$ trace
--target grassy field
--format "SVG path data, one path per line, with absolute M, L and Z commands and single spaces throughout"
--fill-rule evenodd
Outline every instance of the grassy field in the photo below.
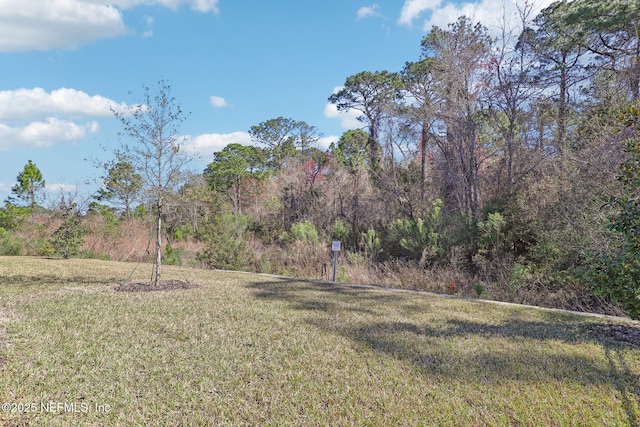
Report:
M 356 288 L 245 274 L 166 268 L 166 277 L 200 283 L 197 289 L 138 293 L 114 292 L 114 286 L 128 276 L 135 264 L 84 260 L 60 260 L 0 257 L 0 397 L 2 426 L 99 426 L 318 425 L 585 426 L 640 426 L 640 350 L 595 334 L 594 326 L 607 320 L 547 311 L 423 295 Z M 148 277 L 148 265 L 138 268 L 137 279 Z

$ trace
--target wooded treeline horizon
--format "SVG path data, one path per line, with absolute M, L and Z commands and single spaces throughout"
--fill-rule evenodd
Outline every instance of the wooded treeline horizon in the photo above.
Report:
M 218 153 L 202 174 L 185 174 L 181 163 L 167 174 L 167 182 L 152 189 L 139 160 L 131 155 L 137 142 L 144 141 L 140 129 L 154 135 L 154 124 L 120 115 L 130 146 L 115 152 L 113 160 L 98 162 L 103 172 L 101 189 L 91 200 L 79 201 L 68 195 L 47 209 L 37 207 L 36 196 L 45 183 L 28 163 L 0 214 L 0 254 L 83 256 L 140 260 L 154 241 L 162 247 L 163 262 L 327 279 L 331 259 L 330 242 L 343 241 L 338 280 L 415 289 L 571 309 L 640 316 L 640 207 L 640 141 L 637 134 L 640 111 L 640 1 L 573 0 L 556 2 L 532 19 L 527 5 L 520 10 L 520 27 L 492 38 L 487 29 L 463 16 L 445 29 L 435 27 L 422 39 L 422 54 L 396 71 L 364 71 L 346 78 L 344 87 L 327 98 L 341 111 L 359 111 L 363 129 L 346 131 L 327 151 L 317 148 L 321 133 L 316 127 L 293 118 L 276 117 L 255 125 L 249 130 L 254 146 L 230 144 Z M 162 81 L 157 87 L 145 87 L 145 104 L 161 118 L 166 112 L 173 127 L 186 118 L 170 94 L 171 86 Z M 176 156 L 182 146 L 176 126 L 161 139 Z M 165 242 L 147 232 L 151 225 L 164 223 Z M 127 251 L 122 242 L 133 238 Z

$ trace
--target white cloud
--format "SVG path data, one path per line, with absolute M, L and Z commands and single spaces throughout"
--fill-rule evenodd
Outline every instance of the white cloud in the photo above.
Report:
M 211 11 L 215 13 L 219 12 L 218 5 L 217 7 L 218 0 L 192 0 L 192 9 L 201 12 L 209 12 Z
M 0 51 L 11 51 L 44 50 L 62 48 L 73 48 L 100 39 L 122 36 L 128 32 L 119 10 L 106 2 L 95 3 L 77 0 L 3 0 L 0 4 Z
M 47 184 L 45 187 L 45 190 L 50 193 L 74 193 L 78 191 L 80 187 L 76 185 L 60 183 L 55 183 L 51 184 Z
M 193 11 L 218 13 L 218 0 L 48 0 L 0 0 L 0 50 L 4 52 L 74 48 L 101 39 L 118 37 L 131 32 L 123 21 L 122 10 L 141 5 L 161 5 L 175 10 L 183 4 L 190 5 Z M 143 34 L 149 36 L 150 30 Z
M 403 6 L 401 11 L 401 15 L 398 21 L 399 24 L 407 25 L 411 26 L 414 20 L 426 10 L 435 10 L 441 4 L 441 0 L 406 0 Z
M 324 150 L 328 149 L 331 144 L 333 143 L 337 143 L 340 138 L 341 137 L 337 136 L 331 135 L 332 136 L 321 137 L 318 141 L 318 147 Z
M 346 111 L 338 111 L 337 106 L 331 103 L 327 103 L 325 107 L 324 113 L 325 117 L 332 119 L 339 119 L 341 122 L 341 126 L 345 129 L 359 129 L 363 127 L 363 123 L 356 119 L 363 114 L 360 111 L 353 109 Z
M 215 107 L 217 108 L 221 108 L 228 107 L 229 105 L 223 97 L 220 97 L 214 95 L 210 97 L 210 104 Z
M 251 136 L 246 132 L 235 132 L 227 134 L 220 134 L 216 133 L 212 134 L 204 134 L 193 137 L 189 135 L 183 137 L 184 148 L 187 153 L 196 154 L 206 161 L 211 161 L 213 158 L 213 153 L 220 151 L 229 144 L 234 143 L 245 145 L 252 145 Z
M 112 110 L 120 112 L 127 112 L 130 107 L 125 103 L 119 103 L 99 95 L 91 96 L 75 89 L 63 88 L 48 93 L 43 88 L 22 89 L 0 91 L 0 150 L 4 150 L 14 147 L 46 147 L 61 143 L 79 141 L 99 132 L 100 127 L 97 121 L 88 121 L 84 123 L 75 123 L 73 119 L 81 119 L 113 116 Z
M 141 34 L 141 37 L 146 38 L 152 37 L 154 33 L 153 32 L 152 26 L 154 22 L 154 18 L 150 16 L 146 15 L 143 18 L 146 25 L 148 29 Z
M 370 6 L 364 6 L 358 9 L 356 13 L 357 19 L 363 19 L 372 17 L 377 16 L 379 16 L 378 9 L 379 11 L 380 7 L 378 4 L 374 4 Z
M 42 88 L 27 89 L 23 88 L 15 90 L 0 91 L 0 121 L 7 122 L 21 122 L 41 119 L 51 117 L 64 116 L 72 118 L 93 117 L 107 117 L 112 116 L 112 110 L 123 112 L 130 108 L 124 103 L 120 103 L 98 95 L 91 96 L 75 89 L 63 88 L 48 93 Z
M 106 3 L 112 4 L 123 9 L 128 9 L 140 5 L 161 5 L 176 11 L 183 4 L 190 5 L 192 10 L 205 13 L 210 12 L 218 13 L 219 11 L 218 4 L 219 0 L 114 0 L 109 2 L 102 0 L 90 0 L 91 2 L 103 4 Z
M 234 143 L 246 146 L 253 145 L 262 146 L 253 142 L 248 132 L 232 132 L 234 133 L 222 134 L 217 133 L 211 134 L 204 134 L 193 137 L 188 135 L 182 137 L 182 141 L 184 149 L 187 153 L 197 155 L 205 161 L 209 162 L 213 160 L 213 153 L 220 151 L 228 145 Z M 326 150 L 332 142 L 338 142 L 339 136 L 327 136 L 319 138 L 318 143 L 318 147 Z
M 517 15 L 517 5 L 524 6 L 524 0 L 484 0 L 462 3 L 448 2 L 443 5 L 441 0 L 406 0 L 402 8 L 398 24 L 412 26 L 414 21 L 424 15 L 429 15 L 423 20 L 422 31 L 429 32 L 434 25 L 444 29 L 463 15 L 471 19 L 474 23 L 479 22 L 488 27 L 491 32 L 496 33 L 498 28 L 502 25 L 503 15 L 507 18 L 507 25 L 515 25 L 516 20 L 512 19 Z M 532 16 L 536 15 L 555 0 L 538 0 L 527 4 L 532 10 Z
M 9 193 L 14 184 L 12 185 L 1 183 L 0 184 L 0 194 L 5 193 Z
M 0 123 L 0 150 L 5 150 L 14 147 L 45 147 L 66 142 L 73 142 L 84 139 L 90 134 L 96 134 L 100 129 L 98 123 L 94 121 L 83 124 L 77 124 L 70 121 L 62 120 L 55 118 L 49 118 L 44 121 L 36 121 L 24 126 L 19 126 L 11 127 Z
M 430 31 L 433 26 L 444 28 L 449 24 L 456 21 L 459 17 L 463 15 L 469 18 L 474 22 L 480 22 L 489 27 L 496 27 L 501 19 L 502 12 L 495 13 L 501 11 L 505 4 L 503 0 L 483 0 L 476 3 L 464 3 L 459 5 L 448 3 L 443 7 L 433 10 L 430 19 L 424 21 L 423 28 L 424 31 Z

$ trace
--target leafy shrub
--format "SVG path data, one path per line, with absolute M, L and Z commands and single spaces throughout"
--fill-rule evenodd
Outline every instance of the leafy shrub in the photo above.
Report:
M 337 275 L 336 280 L 337 282 L 348 283 L 348 277 L 345 266 L 340 266 L 340 269 L 338 274 Z
M 476 293 L 477 298 L 485 298 L 488 296 L 485 288 L 482 284 L 478 283 L 474 284 L 474 289 Z
M 0 228 L 11 230 L 19 228 L 24 222 L 25 218 L 29 215 L 30 209 L 26 207 L 19 207 L 7 202 L 4 208 L 0 208 Z
M 497 256 L 499 251 L 503 250 L 506 244 L 504 230 L 507 223 L 501 213 L 497 212 L 493 213 L 489 213 L 486 220 L 478 222 L 477 226 L 478 232 L 478 244 L 479 248 L 478 252 L 491 259 Z
M 314 224 L 307 220 L 292 225 L 291 229 L 291 233 L 294 239 L 301 242 L 309 244 L 316 244 L 319 242 L 319 238 L 317 230 Z
M 619 180 L 623 188 L 623 196 L 611 196 L 607 203 L 618 212 L 610 219 L 610 229 L 619 234 L 622 239 L 622 246 L 617 254 L 597 254 L 591 259 L 592 267 L 587 276 L 591 283 L 595 294 L 610 297 L 612 301 L 622 303 L 632 318 L 636 319 L 640 318 L 640 232 L 638 226 L 640 222 L 640 139 L 628 139 L 623 142 L 623 150 L 626 155 L 626 159 L 620 166 L 620 173 Z M 640 129 L 640 107 L 631 107 L 623 119 L 626 126 Z
M 351 265 L 360 266 L 364 266 L 366 265 L 366 261 L 365 257 L 358 252 L 356 252 L 344 251 L 344 254 L 347 260 Z
M 51 245 L 57 254 L 61 255 L 65 259 L 78 254 L 80 246 L 83 242 L 86 231 L 82 226 L 80 218 L 76 215 L 71 215 L 65 219 L 61 225 L 53 234 L 50 239 Z
M 194 228 L 192 224 L 190 223 L 185 224 L 185 225 L 177 227 L 173 230 L 174 239 L 177 241 L 184 241 L 189 236 L 194 236 L 195 234 Z
M 273 269 L 271 261 L 266 253 L 262 253 L 258 266 L 258 272 L 261 273 L 271 274 L 273 271 Z
M 618 255 L 610 255 L 600 254 L 591 256 L 588 260 L 590 268 L 585 276 L 592 286 L 594 294 L 607 297 L 614 303 L 621 303 L 632 319 L 640 319 L 640 257 L 633 255 L 623 253 Z
M 53 246 L 50 240 L 42 239 L 37 242 L 35 249 L 35 255 L 40 256 L 46 257 L 50 257 L 56 254 L 56 250 Z
M 0 226 L 0 255 L 13 256 L 21 255 L 22 251 L 22 245 L 18 239 L 5 229 Z
M 186 251 L 182 248 L 172 248 L 168 242 L 165 247 L 164 258 L 164 262 L 169 265 L 179 266 L 183 265 L 183 260 L 186 255 Z
M 341 219 L 336 219 L 333 224 L 332 239 L 344 242 L 348 240 L 350 232 L 345 223 Z
M 377 261 L 382 251 L 382 243 L 380 238 L 376 236 L 376 232 L 373 228 L 366 231 L 368 232 L 362 234 L 362 240 L 366 255 L 373 261 Z
M 433 262 L 444 255 L 444 250 L 441 243 L 442 237 L 439 231 L 442 224 L 442 214 L 443 202 L 438 199 L 424 218 L 412 219 L 397 219 L 392 223 L 391 232 L 391 240 L 397 242 L 408 254 L 410 258 L 419 259 L 420 267 L 425 267 L 428 261 Z
M 281 243 L 288 244 L 292 242 L 292 240 L 291 236 L 288 232 L 284 231 L 283 232 L 279 234 L 278 239 Z
M 145 205 L 141 204 L 140 204 L 135 207 L 135 208 L 133 212 L 134 217 L 139 218 L 144 218 L 149 212 Z
M 253 255 L 246 244 L 247 233 L 250 217 L 245 215 L 234 215 L 229 213 L 225 213 L 215 218 L 207 231 L 210 238 L 207 248 L 201 253 L 197 253 L 197 259 L 204 262 L 208 266 L 212 268 L 232 270 L 249 270 L 253 263 Z

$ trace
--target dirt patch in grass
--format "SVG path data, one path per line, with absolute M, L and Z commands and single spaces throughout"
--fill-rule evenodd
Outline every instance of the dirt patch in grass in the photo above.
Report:
M 142 282 L 138 281 L 136 282 L 120 283 L 114 290 L 118 292 L 150 292 L 157 291 L 180 290 L 185 290 L 199 288 L 198 284 L 180 280 L 162 280 L 157 283 L 151 282 Z
M 591 329 L 597 334 L 613 340 L 626 343 L 636 348 L 640 348 L 640 326 L 635 326 L 626 324 L 608 323 L 603 324 L 594 324 Z

